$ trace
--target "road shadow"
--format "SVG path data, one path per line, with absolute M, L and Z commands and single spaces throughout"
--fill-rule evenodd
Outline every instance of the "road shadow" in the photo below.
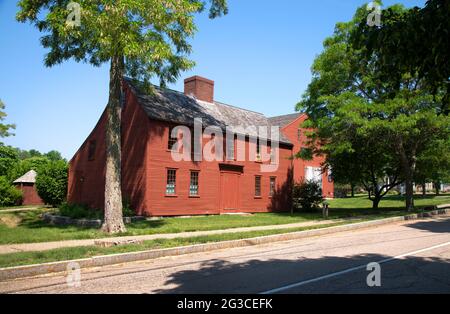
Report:
M 164 294 L 242 294 L 266 292 L 281 287 L 307 281 L 313 280 L 297 287 L 275 292 L 288 294 L 307 293 L 329 293 L 333 294 L 346 293 L 450 293 L 450 260 L 437 257 L 430 258 L 416 257 L 410 257 L 381 264 L 381 287 L 368 287 L 367 278 L 370 272 L 365 268 L 369 263 L 382 261 L 391 258 L 391 256 L 375 254 L 365 254 L 348 257 L 337 257 L 329 256 L 316 259 L 305 259 L 301 257 L 295 260 L 276 259 L 264 260 L 253 259 L 245 262 L 234 262 L 227 260 L 218 260 L 204 261 L 198 269 L 184 270 L 171 274 L 165 283 L 166 288 L 157 290 L 153 292 Z M 343 271 L 355 267 L 361 267 L 355 270 L 320 280 L 313 281 L 323 276 Z
M 449 223 L 450 219 L 442 219 L 440 220 L 436 220 L 420 221 L 408 224 L 405 226 L 412 228 L 431 232 L 436 233 L 450 233 Z

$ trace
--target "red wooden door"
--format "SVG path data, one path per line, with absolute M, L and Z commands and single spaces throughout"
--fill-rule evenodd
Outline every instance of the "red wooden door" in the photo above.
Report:
M 235 211 L 239 210 L 239 185 L 240 173 L 232 172 L 221 172 L 221 211 L 225 212 L 230 211 Z

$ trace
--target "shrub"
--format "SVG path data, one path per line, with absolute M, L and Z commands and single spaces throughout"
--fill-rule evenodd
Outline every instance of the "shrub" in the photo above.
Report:
M 50 162 L 40 167 L 36 180 L 36 188 L 39 195 L 45 203 L 53 206 L 57 206 L 63 203 L 66 198 L 67 190 L 67 175 L 68 169 L 67 165 L 65 161 L 53 161 L 55 162 Z
M 4 144 L 0 143 L 0 176 L 6 176 L 10 170 L 10 169 L 14 168 L 19 161 L 17 149 L 14 148 L 9 146 L 5 146 Z
M 59 215 L 72 218 L 73 219 L 103 219 L 104 215 L 103 211 L 97 209 L 93 209 L 85 205 L 81 204 L 68 204 L 67 202 L 63 202 L 59 207 Z M 132 209 L 128 200 L 124 198 L 123 205 L 123 217 L 132 217 L 136 215 L 134 210 Z
M 122 208 L 123 216 L 124 217 L 131 217 L 136 216 L 136 214 L 135 210 L 131 207 L 131 204 L 129 200 L 130 199 L 124 198 L 122 203 L 123 205 L 123 210 Z
M 322 194 L 322 190 L 319 184 L 312 181 L 308 181 L 300 184 L 295 184 L 293 190 L 293 205 L 295 210 L 300 211 L 314 211 L 320 209 L 320 205 L 322 204 L 324 200 Z
M 23 197 L 22 193 L 23 192 L 11 185 L 10 181 L 4 176 L 0 176 L 0 206 L 7 206 L 20 205 L 22 202 Z
M 33 157 L 28 159 L 19 161 L 19 162 L 13 164 L 9 170 L 8 173 L 8 177 L 10 181 L 13 181 L 20 177 L 26 173 L 31 170 L 35 170 L 38 173 L 44 168 L 48 167 L 49 163 L 50 163 L 48 159 L 43 157 Z
M 59 215 L 69 217 L 73 219 L 80 219 L 84 218 L 89 219 L 102 219 L 103 215 L 101 211 L 92 209 L 84 205 L 78 204 L 70 204 L 63 202 L 59 207 Z

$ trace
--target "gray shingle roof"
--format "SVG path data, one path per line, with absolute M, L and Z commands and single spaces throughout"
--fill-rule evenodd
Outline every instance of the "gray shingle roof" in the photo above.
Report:
M 32 170 L 31 170 L 25 174 L 14 181 L 13 183 L 34 183 L 36 182 L 36 178 L 37 174 L 36 171 Z
M 192 126 L 195 118 L 201 118 L 204 127 L 211 126 L 219 126 L 224 130 L 228 126 L 239 135 L 243 133 L 238 131 L 239 127 L 247 129 L 246 135 L 254 136 L 257 134 L 259 125 L 268 127 L 268 139 L 270 139 L 270 129 L 272 125 L 267 117 L 260 113 L 228 105 L 218 102 L 211 103 L 203 101 L 187 96 L 183 93 L 168 89 L 163 89 L 155 86 L 152 93 L 148 93 L 142 92 L 142 89 L 130 79 L 126 79 L 144 110 L 150 118 L 162 121 L 177 123 L 183 125 Z M 284 135 L 280 133 L 280 143 L 292 144 Z
M 295 120 L 303 114 L 304 113 L 293 113 L 295 114 L 291 114 L 273 117 L 269 118 L 269 120 L 272 125 L 276 125 L 282 128 L 289 124 Z

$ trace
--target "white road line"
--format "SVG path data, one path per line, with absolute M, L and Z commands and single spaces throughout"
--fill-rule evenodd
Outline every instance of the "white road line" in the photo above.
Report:
M 318 277 L 308 280 L 295 283 L 278 288 L 263 292 L 259 294 L 272 294 L 277 293 L 301 286 L 320 281 L 326 279 L 338 276 L 362 269 L 366 269 L 367 265 L 368 264 L 364 264 L 359 266 L 350 268 L 342 271 L 332 273 L 322 276 Z M 443 247 L 450 245 L 450 241 L 445 243 L 441 244 L 419 250 L 403 254 L 393 257 L 382 260 L 377 262 L 379 264 L 385 263 L 405 257 L 415 255 L 424 252 Z

